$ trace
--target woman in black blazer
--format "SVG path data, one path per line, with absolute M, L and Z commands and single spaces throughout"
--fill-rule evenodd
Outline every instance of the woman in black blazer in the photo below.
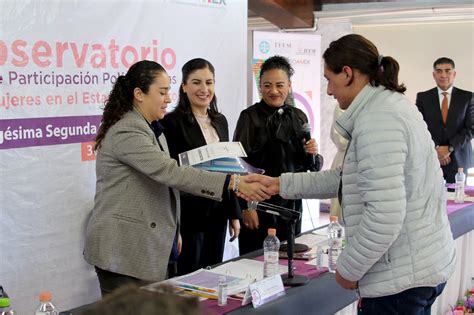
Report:
M 182 67 L 182 83 L 180 87 L 178 104 L 174 111 L 166 115 L 164 119 L 160 121 L 164 127 L 164 133 L 167 139 L 171 157 L 178 160 L 178 154 L 210 143 L 229 140 L 228 129 L 226 117 L 218 112 L 214 93 L 215 71 L 211 63 L 204 59 L 197 58 L 189 61 Z M 201 268 L 222 262 L 227 223 L 230 219 L 229 229 L 232 237 L 236 238 L 240 232 L 240 207 L 236 196 L 230 193 L 226 195 L 222 202 L 217 202 L 185 193 L 181 193 L 181 224 L 180 228 L 183 244 L 182 250 L 178 260 L 178 275 L 186 274 Z

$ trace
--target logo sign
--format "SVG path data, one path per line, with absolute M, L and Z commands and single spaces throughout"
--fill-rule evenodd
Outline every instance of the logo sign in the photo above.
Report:
M 269 42 L 265 41 L 261 41 L 259 45 L 259 49 L 261 53 L 267 54 L 270 50 L 270 46 Z

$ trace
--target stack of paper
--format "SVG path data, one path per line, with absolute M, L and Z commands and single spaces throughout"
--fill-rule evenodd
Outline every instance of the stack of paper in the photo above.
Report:
M 180 288 L 198 293 L 199 296 L 210 298 L 217 298 L 217 291 L 220 275 L 226 275 L 227 293 L 231 295 L 246 289 L 251 281 L 227 274 L 222 274 L 211 270 L 200 269 L 192 273 L 172 279 L 175 286 Z
M 220 275 L 226 276 L 227 288 L 228 295 L 235 295 L 246 290 L 251 283 L 263 279 L 263 261 L 248 259 L 240 259 L 240 260 L 225 263 L 213 269 L 209 270 L 201 269 L 189 274 L 167 280 L 159 283 L 154 283 L 143 288 L 152 291 L 159 290 L 160 285 L 170 285 L 176 287 L 178 292 L 194 295 L 205 298 L 217 299 L 217 292 Z M 280 274 L 287 273 L 287 266 L 280 265 Z
M 241 259 L 239 260 L 225 263 L 211 270 L 221 274 L 226 274 L 245 279 L 252 282 L 255 280 L 259 280 L 263 279 L 263 261 L 256 260 L 250 259 Z M 283 274 L 287 272 L 287 266 L 280 265 L 280 274 Z

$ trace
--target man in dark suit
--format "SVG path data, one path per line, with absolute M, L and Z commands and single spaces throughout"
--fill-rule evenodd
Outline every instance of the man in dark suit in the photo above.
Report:
M 453 86 L 454 81 L 456 74 L 454 61 L 445 57 L 436 60 L 433 65 L 433 77 L 437 85 L 435 88 L 417 94 L 416 104 L 426 123 L 433 139 L 446 182 L 451 183 L 455 181 L 454 177 L 457 172 L 458 168 L 463 168 L 466 175 L 468 169 L 473 165 L 472 160 L 472 155 L 471 140 L 474 129 L 474 95 L 472 92 L 459 89 Z

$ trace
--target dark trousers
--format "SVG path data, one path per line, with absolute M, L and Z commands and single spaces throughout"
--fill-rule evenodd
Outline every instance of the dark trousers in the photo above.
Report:
M 182 275 L 222 262 L 224 250 L 225 236 L 227 225 L 227 220 L 225 218 L 219 221 L 215 220 L 209 220 L 209 224 L 204 227 L 202 231 L 192 230 L 183 225 L 181 228 L 182 244 L 182 250 L 178 260 L 177 269 L 178 275 Z
M 102 297 L 104 297 L 122 286 L 132 284 L 141 287 L 149 284 L 152 282 L 145 281 L 140 279 L 125 275 L 120 274 L 105 270 L 95 267 L 95 270 L 97 274 L 100 286 Z
M 136 278 L 112 272 L 95 267 L 96 274 L 97 274 L 100 286 L 101 292 L 102 297 L 104 297 L 112 292 L 117 289 L 125 285 L 133 284 L 139 287 L 147 285 L 153 283 L 153 282 L 146 281 Z M 176 263 L 169 263 L 168 266 L 168 278 L 176 277 Z
M 362 298 L 359 302 L 358 315 L 378 315 L 382 314 L 387 315 L 431 315 L 431 307 L 435 300 L 442 292 L 446 283 L 442 283 L 436 287 L 421 287 L 409 289 L 393 295 L 375 298 Z
M 287 240 L 289 225 L 281 217 L 259 211 L 257 211 L 259 219 L 259 228 L 252 230 L 248 228 L 241 221 L 241 229 L 239 237 L 239 248 L 240 256 L 263 248 L 263 243 L 268 234 L 268 228 L 276 228 L 277 236 L 280 242 Z M 281 197 L 280 199 L 273 198 L 277 200 L 274 204 L 298 211 L 298 212 L 302 213 L 302 200 L 287 200 L 281 201 Z M 295 225 L 295 237 L 301 233 L 302 220 L 300 218 Z
M 456 162 L 455 161 L 451 161 L 449 164 L 441 167 L 443 172 L 443 176 L 447 183 L 455 183 L 455 176 L 458 170 L 458 167 Z M 465 169 L 464 172 L 466 175 L 467 177 L 467 169 Z M 452 153 L 450 157 L 454 158 Z

